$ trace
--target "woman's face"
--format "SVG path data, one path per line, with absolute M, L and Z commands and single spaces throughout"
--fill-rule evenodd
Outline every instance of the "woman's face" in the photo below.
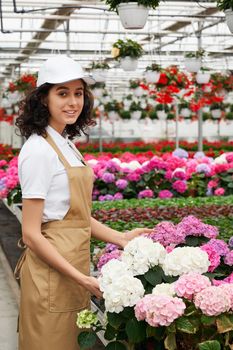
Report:
M 82 111 L 84 103 L 84 82 L 80 79 L 60 84 L 55 84 L 49 91 L 47 99 L 47 104 L 50 115 L 49 120 L 49 125 L 53 128 L 60 133 L 62 133 L 67 125 L 74 124 L 77 120 Z

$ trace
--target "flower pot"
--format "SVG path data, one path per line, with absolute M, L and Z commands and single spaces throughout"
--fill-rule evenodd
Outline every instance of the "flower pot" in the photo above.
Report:
M 205 113 L 209 113 L 210 109 L 210 107 L 208 106 L 206 106 L 202 108 L 202 111 Z
M 157 83 L 159 80 L 160 76 L 160 72 L 156 71 L 146 71 L 144 74 L 146 82 L 149 83 Z
M 111 122 L 114 121 L 118 120 L 119 115 L 118 114 L 116 111 L 109 111 L 108 113 L 108 117 Z
M 134 120 L 139 120 L 141 116 L 141 111 L 134 111 L 132 112 L 131 113 L 131 118 Z
M 130 120 L 131 119 L 121 119 L 124 124 L 128 124 Z
M 167 116 L 167 113 L 163 110 L 159 111 L 157 111 L 157 115 L 159 120 L 166 120 Z
M 232 34 L 233 32 L 233 11 L 230 9 L 229 9 L 225 11 L 226 22 L 228 27 Z
M 195 73 L 199 71 L 201 67 L 201 59 L 193 58 L 186 58 L 184 62 L 185 67 L 188 72 Z
M 191 112 L 189 108 L 182 108 L 180 112 L 180 115 L 185 118 L 189 118 L 191 114 Z
M 96 82 L 103 82 L 105 81 L 107 77 L 107 73 L 108 73 L 106 69 L 95 69 L 92 71 L 92 75 Z
M 210 73 L 206 73 L 198 72 L 196 75 L 196 82 L 199 84 L 205 84 L 209 83 L 210 77 Z
M 214 109 L 216 110 L 211 110 L 212 117 L 215 119 L 219 119 L 221 117 L 222 113 L 223 112 L 219 109 Z
M 151 119 L 151 121 L 154 125 L 155 124 L 157 123 L 157 119 Z
M 121 66 L 124 71 L 135 71 L 137 68 L 138 64 L 138 60 L 130 57 L 131 56 L 127 56 L 123 58 L 121 58 Z
M 125 29 L 139 29 L 143 28 L 147 20 L 148 14 L 150 9 L 146 7 L 138 4 L 137 2 L 130 2 L 128 3 L 122 3 L 117 6 L 117 10 L 122 24 Z

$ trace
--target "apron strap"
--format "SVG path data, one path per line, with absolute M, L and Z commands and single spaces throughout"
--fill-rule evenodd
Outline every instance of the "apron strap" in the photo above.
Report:
M 45 138 L 46 140 L 55 151 L 58 155 L 59 159 L 61 160 L 63 164 L 66 169 L 71 168 L 71 165 L 69 164 L 64 156 L 56 144 L 53 140 L 51 136 L 47 133 L 46 137 Z

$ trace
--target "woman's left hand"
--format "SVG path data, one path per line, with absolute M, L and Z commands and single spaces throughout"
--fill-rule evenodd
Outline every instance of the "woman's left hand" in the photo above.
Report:
M 124 233 L 124 237 L 123 241 L 122 246 L 123 247 L 132 239 L 136 237 L 141 235 L 142 234 L 148 234 L 152 232 L 153 231 L 152 229 L 144 228 L 136 228 L 130 231 L 128 231 Z

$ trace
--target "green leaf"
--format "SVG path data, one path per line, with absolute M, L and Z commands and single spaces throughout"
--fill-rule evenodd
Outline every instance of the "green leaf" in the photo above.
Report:
M 106 329 L 104 334 L 104 338 L 107 340 L 109 340 L 109 341 L 114 339 L 116 335 L 116 329 L 114 328 L 109 324 L 107 324 Z
M 223 314 L 219 316 L 218 316 L 216 320 L 218 332 L 221 333 L 225 333 L 233 330 L 233 315 Z
M 165 348 L 165 349 L 169 350 L 173 350 L 177 349 L 176 340 L 176 338 L 175 333 L 170 333 L 166 338 L 164 342 Z
M 185 245 L 193 247 L 198 246 L 199 242 L 198 237 L 197 237 L 190 236 L 186 237 L 185 241 Z
M 186 308 L 185 311 L 185 316 L 189 316 L 194 315 L 197 311 L 196 307 L 194 307 L 196 306 L 192 304 Z
M 134 318 L 133 318 L 126 323 L 126 332 L 129 339 L 129 342 L 134 343 L 138 343 L 142 341 L 146 338 L 146 323 L 142 321 L 138 321 Z
M 134 317 L 135 313 L 134 315 L 134 308 L 132 307 L 125 307 L 122 312 L 119 313 L 120 317 L 122 317 L 128 319 Z
M 221 350 L 221 346 L 219 342 L 215 340 L 211 340 L 213 341 L 206 341 L 198 344 L 199 350 Z
M 160 266 L 157 267 L 153 269 L 150 269 L 144 276 L 145 278 L 151 285 L 156 286 L 158 284 L 162 283 L 162 278 L 163 272 Z
M 110 350 L 127 350 L 126 346 L 122 343 L 118 341 L 114 341 L 116 342 L 112 342 L 108 343 L 106 347 L 105 348 L 105 349 Z
M 217 317 L 211 316 L 202 315 L 201 318 L 201 323 L 204 325 L 211 325 L 215 324 L 216 318 Z
M 167 327 L 153 327 L 149 325 L 147 325 L 146 332 L 147 339 L 148 338 L 152 337 L 159 341 L 163 339 L 164 337 L 165 332 L 166 328 Z
M 177 329 L 178 330 L 185 333 L 191 334 L 195 334 L 197 332 L 197 328 L 191 323 L 187 317 L 180 317 L 175 321 Z
M 92 332 L 89 332 L 85 331 L 80 333 L 77 338 L 78 342 L 79 345 L 81 349 L 88 349 L 94 346 L 96 342 L 97 338 L 96 334 Z
M 113 313 L 108 312 L 107 314 L 107 318 L 109 323 L 112 327 L 116 329 L 120 327 L 119 326 L 123 323 L 122 317 L 119 314 Z

